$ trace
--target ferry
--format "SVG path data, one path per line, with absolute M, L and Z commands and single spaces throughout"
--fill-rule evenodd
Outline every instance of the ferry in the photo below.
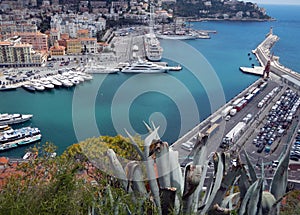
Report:
M 13 114 L 3 113 L 5 114 L 0 114 L 0 126 L 3 125 L 8 125 L 20 123 L 27 121 L 31 119 L 33 115 L 26 114 L 28 115 L 22 114 Z

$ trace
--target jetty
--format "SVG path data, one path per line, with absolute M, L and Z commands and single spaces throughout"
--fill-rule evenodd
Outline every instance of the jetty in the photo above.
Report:
M 241 67 L 239 68 L 242 72 L 252 74 L 254 75 L 263 76 L 264 67 L 260 66 L 255 66 L 253 67 Z
M 270 62 L 270 72 L 282 77 L 282 75 L 288 75 L 296 79 L 300 79 L 300 75 L 298 72 L 294 71 L 293 70 L 282 65 L 279 61 L 279 57 L 272 54 L 271 51 L 272 48 L 279 39 L 279 37 L 278 36 L 273 34 L 273 29 L 271 28 L 269 33 L 266 36 L 266 37 L 262 43 L 258 45 L 256 49 L 252 51 L 255 55 L 257 59 L 262 67 L 266 67 L 266 66 L 269 60 Z

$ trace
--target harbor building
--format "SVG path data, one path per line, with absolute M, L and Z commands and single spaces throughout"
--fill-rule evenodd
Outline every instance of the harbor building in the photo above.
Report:
M 0 67 L 20 67 L 39 66 L 46 61 L 47 57 L 47 53 L 38 52 L 34 50 L 32 45 L 27 43 L 21 43 L 21 38 L 17 36 L 15 36 L 5 41 L 1 41 L 0 44 Z
M 66 40 L 67 50 L 67 54 L 70 55 L 77 55 L 81 54 L 82 49 L 81 46 L 81 41 L 78 39 L 68 39 L 70 40 Z
M 77 38 L 88 38 L 89 36 L 89 31 L 86 29 L 79 29 L 77 32 Z
M 54 56 L 61 56 L 65 55 L 65 51 L 66 47 L 62 46 L 59 45 L 58 41 L 55 41 L 54 46 L 53 45 L 50 49 L 50 53 L 51 57 Z
M 82 51 L 84 53 L 97 53 L 97 39 L 95 38 L 80 38 Z
M 48 37 L 47 35 L 42 33 L 38 31 L 36 32 L 19 32 L 14 34 L 14 36 L 20 36 L 21 38 L 21 43 L 26 43 L 31 44 L 33 49 L 37 51 L 48 51 Z

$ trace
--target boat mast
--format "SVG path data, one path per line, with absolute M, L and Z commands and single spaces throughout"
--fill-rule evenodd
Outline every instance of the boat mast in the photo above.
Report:
M 151 4 L 150 9 L 150 20 L 149 24 L 150 30 L 150 34 L 153 34 L 154 32 L 153 27 L 154 29 L 154 5 Z

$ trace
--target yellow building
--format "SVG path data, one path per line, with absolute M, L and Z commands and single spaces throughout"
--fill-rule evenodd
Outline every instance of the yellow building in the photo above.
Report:
M 34 51 L 31 44 L 25 44 L 20 42 L 20 37 L 13 37 L 8 40 L 0 42 L 0 67 L 17 67 L 36 66 L 40 66 L 45 60 L 47 56 L 43 53 Z
M 76 55 L 81 54 L 82 48 L 81 41 L 78 39 L 68 39 L 70 40 L 66 40 L 67 50 L 67 54 L 70 55 Z
M 67 49 L 63 46 L 60 46 L 57 40 L 56 40 L 54 44 L 55 45 L 51 47 L 50 50 L 50 55 L 53 56 L 60 56 L 65 55 L 65 49 Z

